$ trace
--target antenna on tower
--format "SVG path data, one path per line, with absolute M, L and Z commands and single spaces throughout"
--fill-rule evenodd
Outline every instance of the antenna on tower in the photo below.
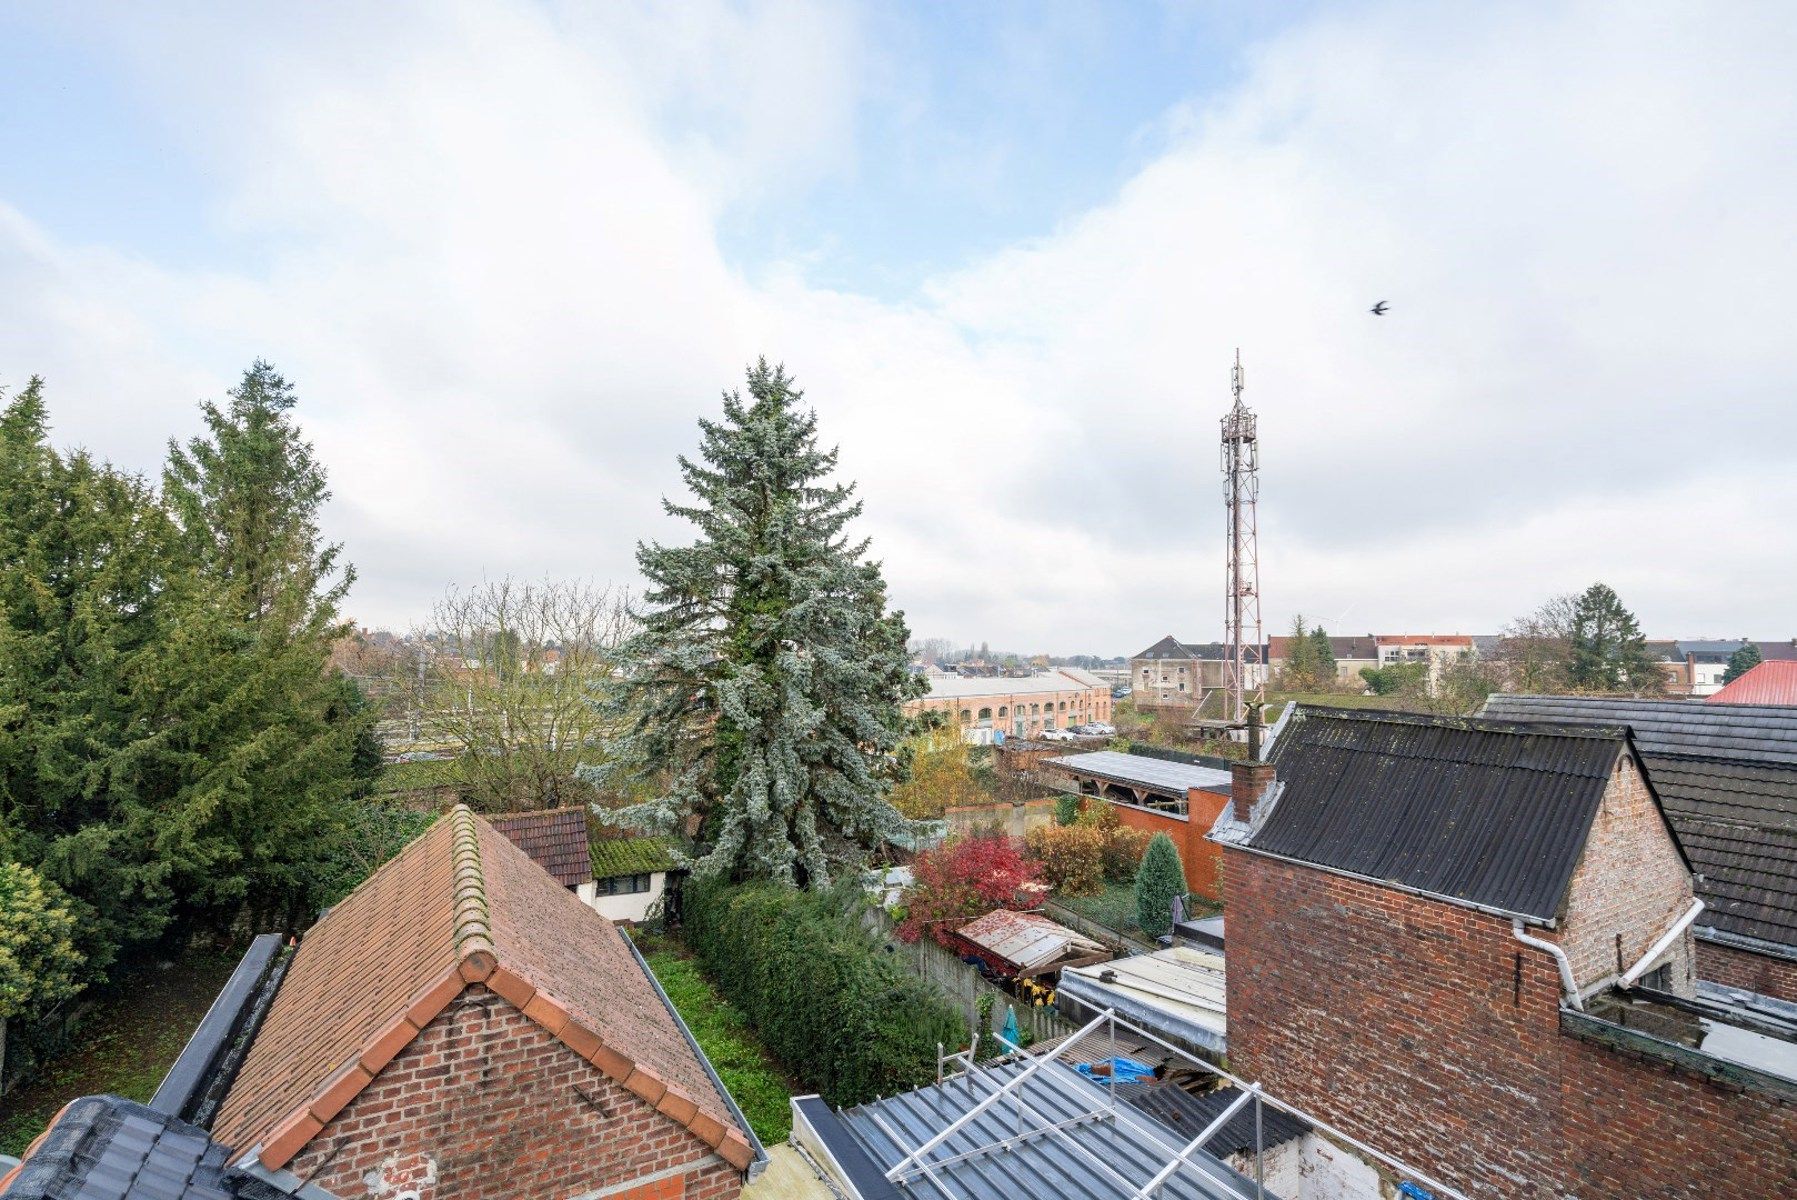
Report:
M 1221 419 L 1221 461 L 1227 517 L 1226 641 L 1225 686 L 1228 722 L 1238 727 L 1246 725 L 1248 706 L 1263 704 L 1266 673 L 1259 593 L 1257 537 L 1258 453 L 1256 414 L 1243 403 L 1244 375 L 1238 347 L 1232 373 L 1233 408 Z

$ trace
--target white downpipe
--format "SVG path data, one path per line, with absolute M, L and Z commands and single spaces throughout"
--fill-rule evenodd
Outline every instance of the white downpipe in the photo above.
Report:
M 1564 998 L 1575 1010 L 1584 1011 L 1569 961 L 1563 949 L 1555 943 L 1525 934 L 1522 919 L 1513 919 L 1513 934 L 1518 941 L 1525 945 L 1549 953 L 1555 960 L 1559 970 Z
M 1701 899 L 1694 898 L 1690 906 L 1674 923 L 1618 981 L 1620 988 L 1631 989 L 1641 975 L 1649 969 L 1654 960 L 1667 950 L 1694 920 L 1705 907 Z

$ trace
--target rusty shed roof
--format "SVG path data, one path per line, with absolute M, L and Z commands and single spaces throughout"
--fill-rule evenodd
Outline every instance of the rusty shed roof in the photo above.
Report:
M 1358 710 L 1301 708 L 1273 751 L 1280 790 L 1272 812 L 1246 845 L 1254 849 L 1541 921 L 1553 921 L 1619 754 L 1630 752 L 1627 732 L 1615 727 L 1534 725 Z
M 997 910 L 959 927 L 955 932 L 964 939 L 1026 970 L 1033 970 L 1061 959 L 1105 953 L 1105 946 L 1039 914 L 1004 910 Z

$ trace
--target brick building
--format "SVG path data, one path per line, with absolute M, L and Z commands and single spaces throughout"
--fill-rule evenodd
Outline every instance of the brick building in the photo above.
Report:
M 1163 757 L 1108 751 L 1099 751 L 1044 759 L 1041 765 L 1073 780 L 1083 795 L 1113 805 L 1123 825 L 1152 834 L 1166 833 L 1179 852 L 1189 891 L 1211 900 L 1223 899 L 1219 849 L 1209 838 L 1214 823 L 1229 801 L 1231 776 L 1225 760 L 1186 755 Z
M 312 1198 L 411 1195 L 419 1200 L 493 1200 L 520 1195 L 731 1198 L 765 1157 L 742 1116 L 635 952 L 616 929 L 481 818 L 459 805 L 331 910 L 286 955 L 264 945 L 260 966 L 246 961 L 157 1096 L 172 1115 L 204 1124 L 239 1172 Z
M 1696 926 L 1699 979 L 1797 1004 L 1797 709 L 1789 706 L 1713 704 L 1700 699 L 1644 701 L 1621 697 L 1572 697 L 1493 695 L 1484 708 L 1487 715 L 1513 720 L 1627 724 L 1676 832 L 1698 874 L 1697 894 L 1707 905 Z
M 1797 1027 L 1699 998 L 1690 920 L 1695 911 L 1691 872 L 1626 728 L 1557 726 L 1313 709 L 1300 711 L 1281 737 L 1269 763 L 1238 764 L 1230 809 L 1218 826 L 1228 907 L 1227 1032 L 1232 1068 L 1322 1119 L 1478 1198 L 1771 1197 L 1797 1195 Z
M 1021 677 L 931 676 L 929 695 L 907 703 L 906 712 L 943 711 L 951 725 L 958 724 L 970 742 L 992 743 L 996 736 L 1029 738 L 1046 730 L 1066 729 L 1081 724 L 1111 721 L 1112 701 L 1110 686 L 1098 677 L 1077 668 L 1059 668 L 1045 673 Z

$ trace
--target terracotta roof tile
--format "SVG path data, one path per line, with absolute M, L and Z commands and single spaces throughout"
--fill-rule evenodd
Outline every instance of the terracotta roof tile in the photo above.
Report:
M 592 881 L 593 877 L 589 855 L 587 813 L 583 807 L 576 806 L 540 811 L 502 814 L 487 818 L 490 825 L 507 837 L 565 887 L 575 887 Z
M 732 1163 L 750 1153 L 747 1137 L 732 1121 L 728 1105 L 614 925 L 560 886 L 520 848 L 464 807 L 459 806 L 373 875 L 306 934 L 213 1126 L 214 1137 L 243 1151 L 261 1144 L 264 1165 L 282 1166 L 428 1023 L 473 981 L 482 981 L 579 1054 L 712 1145 Z

